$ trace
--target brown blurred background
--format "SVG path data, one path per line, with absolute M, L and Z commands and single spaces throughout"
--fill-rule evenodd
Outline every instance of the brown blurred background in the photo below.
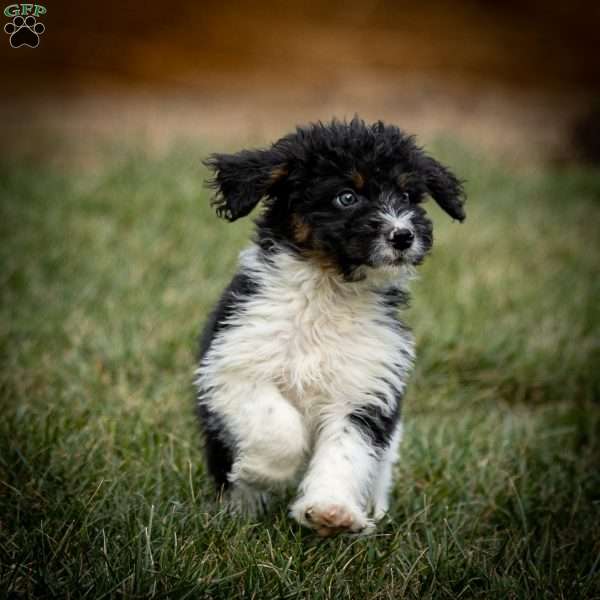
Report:
M 205 139 L 212 144 L 260 142 L 283 133 L 298 122 L 357 114 L 369 119 L 384 118 L 425 136 L 452 134 L 479 148 L 490 149 L 512 160 L 563 160 L 592 157 L 599 118 L 593 111 L 600 94 L 600 3 L 515 0 L 355 1 L 201 2 L 115 1 L 75 3 L 42 0 L 48 12 L 40 18 L 46 28 L 38 48 L 11 48 L 6 33 L 0 42 L 0 58 L 4 82 L 0 113 L 4 128 L 4 149 L 15 151 L 19 144 L 32 148 L 52 134 L 79 140 L 89 135 L 108 137 L 140 136 L 157 149 L 182 136 Z

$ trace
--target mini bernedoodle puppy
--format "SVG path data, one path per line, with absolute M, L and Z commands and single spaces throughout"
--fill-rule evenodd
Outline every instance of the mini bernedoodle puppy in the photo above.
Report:
M 240 255 L 239 268 L 205 326 L 196 378 L 198 407 L 204 432 L 208 468 L 232 510 L 253 516 L 265 509 L 272 493 L 296 484 L 298 493 L 289 510 L 293 519 L 325 536 L 341 532 L 369 532 L 388 509 L 393 472 L 401 436 L 400 406 L 414 355 L 413 337 L 396 313 L 407 301 L 407 286 L 416 265 L 422 262 L 432 245 L 432 224 L 421 204 L 429 195 L 455 220 L 465 219 L 463 186 L 454 175 L 415 144 L 415 139 L 397 128 L 380 122 L 370 125 L 357 118 L 349 122 L 316 123 L 296 130 L 265 149 L 213 155 L 205 162 L 214 172 L 216 214 L 232 222 L 249 214 L 262 198 L 264 209 L 257 220 L 255 240 Z

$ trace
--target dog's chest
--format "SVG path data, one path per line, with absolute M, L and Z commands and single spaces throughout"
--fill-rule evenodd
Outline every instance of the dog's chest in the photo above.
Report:
M 273 322 L 280 332 L 270 340 L 274 344 L 273 356 L 279 358 L 281 372 L 287 375 L 288 383 L 303 388 L 335 377 L 357 363 L 363 362 L 368 358 L 362 348 L 373 344 L 382 333 L 378 324 L 376 306 L 367 298 L 343 296 L 334 292 L 321 282 L 321 286 L 311 286 L 307 289 L 291 289 L 277 298 L 273 297 L 269 303 L 273 308 Z
M 355 396 L 397 370 L 398 362 L 413 351 L 410 336 L 402 330 L 381 301 L 381 297 L 364 285 L 341 282 L 305 265 L 294 265 L 279 273 L 264 275 L 259 282 L 260 292 L 246 303 L 236 327 L 231 330 L 229 358 L 234 352 L 238 363 L 251 378 L 268 379 L 275 382 L 297 404 L 314 403 L 318 398 L 345 397 Z

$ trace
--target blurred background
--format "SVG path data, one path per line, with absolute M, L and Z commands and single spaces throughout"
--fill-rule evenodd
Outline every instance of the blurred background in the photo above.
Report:
M 538 0 L 280 1 L 78 2 L 41 0 L 47 10 L 39 46 L 11 48 L 6 32 L 0 32 L 1 97 L 0 182 L 0 597 L 349 598 L 600 598 L 600 370 L 600 101 L 600 2 Z M 432 257 L 422 266 L 406 321 L 415 329 L 418 359 L 403 405 L 407 425 L 390 519 L 372 539 L 314 544 L 290 525 L 284 503 L 276 509 L 273 527 L 238 526 L 212 505 L 213 491 L 204 473 L 191 387 L 199 328 L 234 272 L 238 253 L 250 237 L 251 219 L 229 224 L 214 217 L 201 161 L 208 153 L 267 143 L 310 120 L 351 117 L 356 113 L 367 120 L 385 119 L 415 134 L 428 151 L 467 181 L 467 222 L 459 226 L 430 202 L 436 240 Z
M 73 155 L 83 162 L 86 158 L 85 135 L 113 138 L 140 135 L 150 148 L 161 148 L 182 136 L 199 137 L 213 144 L 259 142 L 281 135 L 299 122 L 358 114 L 367 119 L 385 118 L 425 137 L 448 134 L 465 140 L 474 148 L 489 149 L 517 164 L 540 161 L 600 160 L 600 120 L 598 105 L 600 86 L 600 4 L 593 2 L 453 0 L 414 1 L 356 0 L 252 2 L 182 1 L 175 4 L 150 0 L 143 3 L 112 0 L 80 3 L 46 0 L 47 13 L 39 18 L 46 27 L 37 48 L 11 48 L 6 33 L 0 47 L 4 87 L 0 109 L 4 130 L 3 147 L 12 152 L 24 146 L 31 152 L 55 154 L 55 136 L 45 138 L 43 133 L 58 133 L 76 143 Z

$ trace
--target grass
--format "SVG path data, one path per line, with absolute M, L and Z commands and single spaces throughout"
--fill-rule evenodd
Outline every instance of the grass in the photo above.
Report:
M 518 174 L 442 143 L 437 152 L 469 181 L 469 218 L 464 225 L 451 224 L 435 206 L 436 247 L 414 287 L 414 301 L 405 318 L 417 333 L 419 357 L 405 405 L 406 434 L 390 516 L 372 537 L 322 540 L 288 520 L 284 503 L 259 523 L 232 519 L 215 507 L 202 463 L 191 385 L 196 338 L 202 320 L 233 271 L 237 254 L 249 234 L 249 223 L 228 224 L 216 221 L 201 190 L 200 148 L 188 146 L 158 158 L 133 150 L 113 152 L 98 168 L 83 170 L 23 160 L 4 160 L 0 166 L 0 297 L 0 597 L 120 598 L 600 598 L 600 472 L 599 342 L 600 172 L 546 169 Z

